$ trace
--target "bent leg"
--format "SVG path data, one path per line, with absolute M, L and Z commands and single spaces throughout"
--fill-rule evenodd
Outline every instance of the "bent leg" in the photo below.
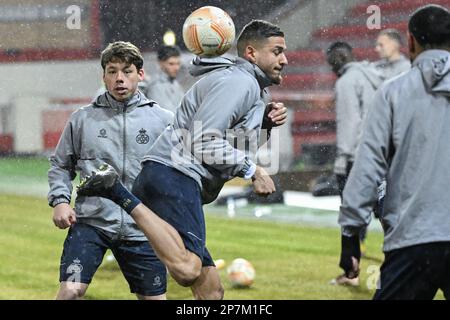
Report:
M 202 263 L 201 259 L 195 254 L 187 250 L 181 237 L 177 230 L 157 215 L 143 204 L 139 204 L 132 212 L 131 214 L 136 223 L 148 239 L 160 260 L 166 265 L 171 275 L 175 280 L 179 284 L 186 287 L 191 286 L 200 275 L 201 271 Z
M 200 275 L 191 287 L 191 290 L 196 300 L 222 300 L 224 295 L 224 291 L 217 268 L 213 266 L 207 266 L 203 267 Z
M 165 264 L 176 281 L 183 286 L 191 286 L 200 275 L 202 264 L 203 249 L 205 244 L 205 227 L 202 207 L 200 186 L 195 180 L 175 169 L 156 162 L 147 161 L 134 182 L 132 193 L 127 190 L 120 181 L 117 173 L 112 168 L 100 169 L 98 173 L 86 178 L 78 187 L 78 195 L 105 197 L 115 202 L 130 214 L 150 242 L 161 261 Z
M 206 235 L 204 215 L 202 207 L 200 187 L 196 181 L 175 169 L 158 163 L 149 161 L 145 163 L 133 186 L 133 194 L 141 200 L 142 204 L 138 205 L 131 211 L 131 215 L 139 227 L 144 233 L 158 256 L 167 267 L 173 278 L 182 286 L 191 286 L 200 275 L 202 269 Z

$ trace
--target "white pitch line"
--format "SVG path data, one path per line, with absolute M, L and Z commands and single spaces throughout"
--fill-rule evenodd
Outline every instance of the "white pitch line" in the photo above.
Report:
M 284 201 L 286 205 L 307 208 L 326 210 L 335 211 L 339 211 L 341 201 L 339 196 L 330 196 L 314 197 L 311 193 L 294 191 L 286 191 L 282 194 L 284 195 Z
M 339 211 L 340 203 L 340 196 L 329 196 L 315 197 L 310 193 L 306 192 L 290 191 L 286 191 L 283 193 L 284 197 L 284 203 L 289 206 L 301 207 L 306 208 L 325 210 L 334 211 Z M 218 197 L 221 197 L 244 191 L 244 187 L 225 186 L 220 193 Z

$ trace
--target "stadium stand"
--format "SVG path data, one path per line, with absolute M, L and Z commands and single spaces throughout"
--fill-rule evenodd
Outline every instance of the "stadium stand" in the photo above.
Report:
M 325 61 L 324 51 L 334 41 L 347 41 L 354 49 L 355 56 L 359 60 L 365 60 L 374 61 L 378 59 L 374 46 L 377 34 L 383 29 L 394 28 L 405 34 L 405 42 L 402 51 L 406 52 L 406 34 L 408 17 L 415 9 L 428 3 L 430 1 L 418 0 L 406 0 L 374 1 L 363 1 L 349 8 L 343 18 L 337 23 L 316 29 L 311 35 L 309 43 L 302 48 L 288 52 L 289 65 L 286 69 L 287 73 L 282 86 L 272 89 L 273 96 L 283 101 L 290 107 L 295 109 L 295 116 L 292 124 L 293 146 L 296 157 L 302 156 L 302 150 L 308 149 L 311 153 L 315 148 L 319 150 L 335 144 L 335 127 L 334 96 L 333 89 L 336 78 Z M 376 5 L 380 8 L 381 18 L 381 29 L 376 29 L 369 29 L 366 22 L 370 16 L 366 9 L 371 5 Z M 450 7 L 450 0 L 436 0 L 432 3 Z M 324 156 L 330 155 L 324 152 Z
M 147 11 L 153 8 L 153 1 L 130 0 L 125 20 L 110 20 L 112 14 L 121 8 L 121 0 L 80 0 L 79 4 L 86 13 L 82 21 L 83 29 L 75 32 L 66 29 L 60 17 L 65 15 L 65 6 L 72 4 L 71 0 L 44 0 L 42 6 L 36 6 L 30 0 L 26 5 L 18 4 L 13 0 L 5 0 L 2 5 L 4 9 L 0 15 L 0 29 L 6 31 L 5 41 L 0 50 L 0 64 L 5 73 L 15 72 L 13 65 L 20 65 L 33 75 L 51 69 L 48 74 L 59 74 L 63 67 L 62 61 L 81 61 L 75 68 L 81 72 L 72 75 L 74 81 L 80 81 L 75 76 L 89 70 L 89 77 L 84 76 L 83 86 L 74 87 L 62 86 L 54 96 L 48 96 L 46 105 L 40 117 L 41 123 L 35 130 L 42 130 L 42 139 L 36 141 L 32 135 L 24 135 L 20 141 L 15 133 L 18 129 L 13 123 L 20 117 L 16 112 L 18 101 L 16 95 L 25 95 L 24 90 L 12 88 L 4 91 L 4 96 L 0 103 L 0 153 L 9 153 L 21 150 L 38 150 L 39 148 L 28 148 L 34 143 L 42 144 L 41 151 L 48 151 L 54 148 L 62 129 L 60 125 L 77 104 L 88 102 L 98 83 L 98 76 L 92 72 L 94 64 L 80 63 L 94 60 L 104 44 L 135 32 L 137 38 L 157 38 L 169 26 L 156 19 L 157 25 L 153 25 Z M 381 29 L 393 27 L 405 32 L 408 17 L 415 9 L 429 2 L 424 0 L 384 0 L 356 1 L 348 0 L 346 6 L 339 15 L 331 9 L 329 16 L 336 15 L 329 24 L 315 24 L 322 18 L 312 16 L 308 24 L 319 26 L 310 33 L 299 29 L 293 29 L 298 33 L 309 34 L 309 41 L 300 45 L 289 42 L 287 74 L 281 87 L 274 87 L 271 91 L 275 100 L 283 101 L 286 105 L 295 110 L 292 123 L 293 149 L 296 157 L 300 157 L 305 149 L 309 153 L 318 153 L 325 148 L 332 148 L 335 143 L 334 85 L 336 78 L 325 61 L 324 51 L 329 44 L 337 40 L 348 41 L 353 47 L 358 60 L 377 60 L 374 44 L 376 36 L 380 30 L 367 28 L 367 20 L 370 16 L 366 9 L 372 5 L 378 5 L 381 15 Z M 209 4 L 221 6 L 232 15 L 238 31 L 249 18 L 267 18 L 279 23 L 308 4 L 322 4 L 326 2 L 306 0 L 260 1 L 243 2 L 239 0 L 222 1 L 216 0 Z M 191 6 L 174 6 L 176 0 L 166 0 L 157 14 L 167 15 L 170 9 L 176 7 L 168 24 L 181 25 L 187 14 L 203 2 L 199 0 L 190 0 Z M 19 22 L 11 22 L 12 17 L 17 15 L 31 23 L 27 29 L 31 33 L 21 32 L 12 35 L 12 30 L 16 30 Z M 28 89 L 34 97 L 36 90 L 45 95 L 51 91 L 40 82 Z M 39 38 L 39 47 L 26 40 L 36 33 L 49 36 Z M 134 19 L 145 23 L 138 28 L 128 18 L 137 16 L 143 19 Z M 49 67 L 34 66 L 33 62 L 50 61 Z M 434 0 L 435 3 L 450 7 L 450 0 Z M 140 44 L 149 50 L 158 43 L 144 42 Z M 325 163 L 323 158 L 308 156 L 319 164 Z M 325 157 L 329 157 L 329 152 L 321 152 Z M 44 15 L 48 21 L 39 21 Z M 43 73 L 42 78 L 49 77 Z

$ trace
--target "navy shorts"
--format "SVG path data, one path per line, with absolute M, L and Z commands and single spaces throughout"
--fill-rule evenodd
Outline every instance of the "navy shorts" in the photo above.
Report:
M 166 268 L 157 257 L 147 241 L 136 241 L 112 240 L 101 230 L 86 224 L 80 223 L 76 223 L 69 230 L 64 245 L 60 268 L 60 281 L 77 282 L 89 284 L 102 261 L 106 250 L 110 249 L 113 253 L 129 285 L 131 293 L 149 296 L 165 294 L 167 285 Z
M 177 230 L 181 237 L 187 250 L 188 250 L 200 257 L 203 266 L 214 266 L 214 262 L 205 245 L 206 239 L 205 223 L 202 205 L 200 187 L 196 181 L 177 170 L 168 166 L 152 161 L 146 161 L 140 173 L 134 183 L 132 193 L 161 218 L 167 222 Z
M 385 260 L 381 267 L 379 288 L 377 289 L 373 299 L 378 300 L 432 300 L 440 288 L 442 290 L 446 299 L 450 301 L 450 242 L 436 242 L 411 246 L 391 251 L 385 253 Z

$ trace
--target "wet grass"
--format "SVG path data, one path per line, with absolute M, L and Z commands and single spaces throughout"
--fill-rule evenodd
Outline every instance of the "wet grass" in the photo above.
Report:
M 10 179 L 17 177 L 22 177 L 30 178 L 34 180 L 41 180 L 46 181 L 47 177 L 47 172 L 49 168 L 49 162 L 47 158 L 43 157 L 0 157 L 0 179 L 8 177 Z
M 285 223 L 251 218 L 253 208 L 239 209 L 236 217 L 232 219 L 228 218 L 224 208 L 209 206 L 205 207 L 209 250 L 215 259 L 223 259 L 229 264 L 234 258 L 243 257 L 250 261 L 256 269 L 255 283 L 248 289 L 235 289 L 230 286 L 225 269 L 219 271 L 226 291 L 224 299 L 370 299 L 373 295 L 377 274 L 377 269 L 382 262 L 383 256 L 381 252 L 382 234 L 377 232 L 369 233 L 368 244 L 368 257 L 362 260 L 360 288 L 330 286 L 329 281 L 342 271 L 337 267 L 340 242 L 338 228 L 307 227 L 286 218 L 299 213 L 315 216 L 327 214 L 316 210 L 295 208 L 275 204 L 271 209 L 271 216 L 286 216 Z M 11 194 L 26 193 L 36 186 L 32 194 L 46 193 L 48 162 L 46 158 L 0 158 L 0 299 L 53 299 L 58 289 L 59 261 L 66 232 L 56 228 L 51 221 L 52 211 L 44 198 Z M 115 262 L 104 262 L 95 276 L 86 295 L 86 299 L 136 299 L 129 291 L 128 286 Z M 192 299 L 190 290 L 179 286 L 170 278 L 168 286 L 168 299 Z M 436 298 L 442 299 L 442 292 Z
M 360 288 L 335 287 L 327 283 L 341 271 L 337 266 L 339 245 L 339 231 L 332 228 L 313 228 L 287 224 L 236 218 L 207 214 L 208 246 L 215 259 L 223 259 L 228 263 L 239 257 L 247 258 L 256 268 L 256 282 L 248 289 L 242 290 L 231 288 L 224 268 L 220 272 L 226 290 L 225 299 L 370 299 L 374 291 L 367 287 L 366 282 L 373 277 L 372 273 L 364 271 L 371 265 L 379 265 L 382 257 L 380 252 L 381 235 L 377 233 L 370 234 L 368 251 L 379 260 L 363 260 L 361 284 Z M 0 250 L 0 299 L 54 299 L 58 286 L 58 276 L 59 260 L 66 231 L 62 231 L 53 226 L 51 219 L 52 212 L 43 199 L 21 196 L 0 195 L 0 241 L 1 245 Z M 128 285 L 114 262 L 104 263 L 97 273 L 88 291 L 86 299 L 135 299 L 129 292 Z M 192 299 L 190 290 L 179 286 L 170 279 L 168 293 L 168 299 Z

